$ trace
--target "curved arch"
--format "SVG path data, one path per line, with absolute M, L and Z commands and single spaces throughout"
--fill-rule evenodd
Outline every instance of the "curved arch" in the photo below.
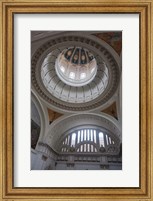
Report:
M 116 121 L 109 118 L 108 115 L 103 114 L 87 113 L 83 113 L 85 114 L 80 114 L 66 115 L 56 120 L 50 127 L 44 139 L 44 142 L 48 144 L 49 146 L 55 150 L 57 150 L 56 144 L 63 134 L 67 132 L 68 130 L 84 125 L 89 125 L 93 126 L 102 127 L 107 130 L 114 135 L 121 141 L 121 139 L 122 137 L 120 128 Z
M 40 102 L 38 97 L 37 99 L 37 95 L 33 92 L 35 91 L 31 90 L 31 99 L 32 101 L 35 105 L 39 114 L 40 118 L 40 133 L 39 137 L 38 142 L 41 141 L 42 141 L 43 138 L 46 131 L 47 126 L 48 118 L 46 115 L 45 109 L 41 103 Z M 37 145 L 36 148 L 37 150 Z

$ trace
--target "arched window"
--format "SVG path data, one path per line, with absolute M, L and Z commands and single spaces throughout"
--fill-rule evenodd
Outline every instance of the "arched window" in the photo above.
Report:
M 105 152 L 106 147 L 110 146 L 115 144 L 115 138 L 113 138 L 107 133 L 98 128 L 97 129 L 91 128 L 84 128 L 82 129 L 78 129 L 65 136 L 65 137 L 61 143 L 61 152 L 83 152 L 85 153 L 94 152 L 92 153 L 97 152 L 101 150 L 101 152 Z

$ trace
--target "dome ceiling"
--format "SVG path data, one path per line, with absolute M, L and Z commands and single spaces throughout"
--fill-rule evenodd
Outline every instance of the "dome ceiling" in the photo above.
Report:
M 37 92 L 47 104 L 52 106 L 57 109 L 63 111 L 81 111 L 94 110 L 100 106 L 108 101 L 113 95 L 118 87 L 120 74 L 120 70 L 118 65 L 114 58 L 111 54 L 103 45 L 96 41 L 91 38 L 73 35 L 68 35 L 64 36 L 58 37 L 44 43 L 35 53 L 32 58 L 32 85 Z
M 87 50 L 83 48 L 79 47 L 70 47 L 72 48 L 65 49 L 58 55 L 56 60 L 55 65 L 56 72 L 59 78 L 60 79 L 66 84 L 71 86 L 75 86 L 78 87 L 83 86 L 91 82 L 94 78 L 96 74 L 97 70 L 97 64 L 95 59 L 93 55 Z
M 108 69 L 104 63 L 100 65 L 99 64 L 98 73 L 97 72 L 97 67 L 96 63 L 88 63 L 88 66 L 85 67 L 77 64 L 76 66 L 71 66 L 71 65 L 67 67 L 66 63 L 65 68 L 64 67 L 64 65 L 56 66 L 57 61 L 61 55 L 61 53 L 57 54 L 57 56 L 56 57 L 57 50 L 56 52 L 52 51 L 52 52 L 48 54 L 44 61 L 42 65 L 41 72 L 41 78 L 46 89 L 55 97 L 63 101 L 69 102 L 72 103 L 81 103 L 88 102 L 96 98 L 101 94 L 103 93 L 107 86 L 108 82 L 109 75 L 108 74 Z M 62 66 L 65 70 L 66 74 L 67 75 L 60 75 L 61 72 L 56 73 L 58 72 L 56 71 L 63 71 L 55 68 L 61 68 Z M 77 76 L 75 80 L 71 78 L 70 80 L 69 77 L 73 73 Z M 84 73 L 87 77 L 83 79 L 79 78 Z M 92 60 L 91 62 L 96 62 Z M 82 86 L 77 86 L 80 85 Z

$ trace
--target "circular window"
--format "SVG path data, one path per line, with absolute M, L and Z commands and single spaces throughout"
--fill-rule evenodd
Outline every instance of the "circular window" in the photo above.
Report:
M 71 47 L 67 49 L 64 49 L 58 56 L 56 60 L 55 65 L 56 72 L 58 76 L 62 81 L 68 85 L 73 86 L 83 86 L 91 82 L 94 78 L 96 74 L 97 70 L 97 63 L 92 53 L 91 53 L 86 49 L 79 47 Z

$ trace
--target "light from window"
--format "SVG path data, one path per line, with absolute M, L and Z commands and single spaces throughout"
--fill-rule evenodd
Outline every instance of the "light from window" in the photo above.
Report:
M 86 128 L 84 131 L 84 141 L 86 141 Z
M 106 134 L 106 138 L 107 146 L 109 144 L 108 141 L 108 136 Z
M 87 130 L 88 138 L 88 142 L 90 140 L 90 136 L 89 129 Z
M 75 146 L 76 134 L 77 133 L 73 133 L 72 135 L 71 142 L 71 146 Z
M 78 142 L 77 143 L 81 142 L 80 141 L 80 131 L 78 131 Z
M 99 135 L 99 143 L 100 147 L 103 146 L 104 148 L 104 136 L 102 132 L 100 132 Z
M 60 66 L 61 71 L 64 73 L 65 72 L 65 68 L 62 66 Z
M 84 144 L 84 152 L 86 152 L 86 144 Z
M 92 68 L 91 71 L 91 73 L 93 73 L 95 69 L 96 68 Z
M 83 142 L 83 130 L 81 130 L 81 142 Z
M 67 137 L 65 140 L 65 144 L 67 145 Z
M 90 144 L 88 144 L 88 152 L 90 152 Z
M 70 72 L 69 77 L 69 78 L 74 79 L 75 77 L 75 73 L 74 72 Z
M 79 151 L 83 152 L 83 145 L 81 145 L 81 150 Z
M 68 143 L 67 143 L 69 146 L 70 142 L 70 134 L 68 137 Z
M 93 130 L 90 130 L 91 140 L 92 142 L 93 140 Z
M 96 144 L 96 130 L 94 130 L 94 141 Z
M 77 152 L 98 152 L 99 148 L 101 147 L 105 147 L 111 144 L 115 144 L 115 143 L 109 135 L 102 132 L 97 129 L 90 128 L 90 129 L 85 128 L 83 129 L 78 130 L 75 132 L 71 133 L 67 136 L 65 138 L 62 143 L 61 151 L 63 152 L 67 152 L 71 149 L 68 149 L 73 146 L 74 147 L 76 148 L 77 146 Z M 89 143 L 92 142 L 92 144 Z
M 80 75 L 80 79 L 82 79 L 86 78 L 86 73 L 81 73 Z

